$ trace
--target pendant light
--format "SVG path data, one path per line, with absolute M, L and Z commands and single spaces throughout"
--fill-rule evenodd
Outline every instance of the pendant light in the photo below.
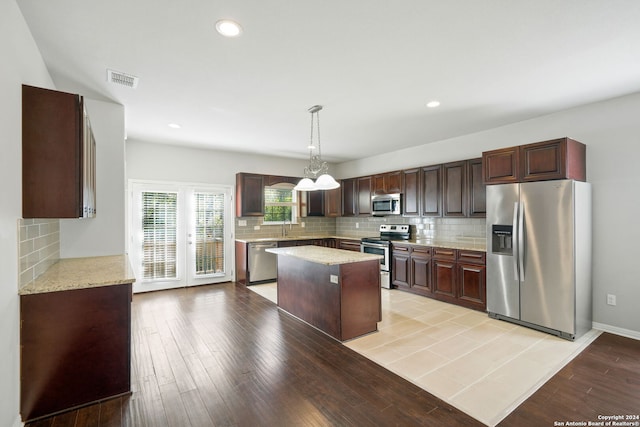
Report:
M 309 108 L 308 110 L 311 115 L 311 132 L 309 150 L 309 164 L 304 170 L 305 177 L 297 184 L 294 190 L 301 191 L 329 190 L 337 188 L 341 185 L 328 173 L 328 164 L 322 160 L 321 155 L 319 112 L 323 107 L 320 105 L 316 105 Z M 317 127 L 317 147 L 314 144 L 314 119 Z M 313 152 L 317 149 L 317 155 Z M 314 183 L 313 179 L 316 179 Z

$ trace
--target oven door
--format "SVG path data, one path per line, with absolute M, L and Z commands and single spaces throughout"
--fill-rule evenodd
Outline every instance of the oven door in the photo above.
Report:
M 367 242 L 361 242 L 361 253 L 367 253 L 374 254 L 384 256 L 380 261 L 380 267 L 382 271 L 389 271 L 389 244 L 383 244 Z

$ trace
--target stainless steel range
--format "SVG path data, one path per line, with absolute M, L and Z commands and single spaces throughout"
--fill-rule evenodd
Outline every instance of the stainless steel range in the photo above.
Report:
M 361 252 L 375 254 L 383 256 L 380 263 L 381 283 L 381 287 L 391 289 L 391 241 L 407 240 L 410 239 L 410 226 L 403 224 L 384 224 L 379 226 L 380 235 L 376 237 L 367 237 L 361 239 Z

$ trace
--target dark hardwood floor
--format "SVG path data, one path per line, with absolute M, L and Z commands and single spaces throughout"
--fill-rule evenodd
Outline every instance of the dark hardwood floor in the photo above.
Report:
M 132 394 L 31 423 L 29 427 L 145 426 L 473 426 L 481 423 L 298 320 L 278 310 L 274 304 L 241 285 L 228 283 L 135 295 L 133 301 L 132 342 Z M 597 414 L 637 414 L 640 400 L 640 341 L 604 334 L 502 422 L 500 426 L 551 426 L 555 420 L 597 420 Z

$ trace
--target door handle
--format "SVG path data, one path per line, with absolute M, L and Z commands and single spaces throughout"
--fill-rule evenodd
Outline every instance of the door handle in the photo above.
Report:
M 519 274 L 519 279 L 521 282 L 525 280 L 524 261 L 525 252 L 524 241 L 524 204 L 522 201 L 520 204 L 519 220 L 518 229 L 518 244 Z
M 512 229 L 512 242 L 515 242 L 515 244 L 512 243 L 513 256 L 512 256 L 514 272 L 515 280 L 518 281 L 520 277 L 519 272 L 519 265 L 518 261 L 519 257 L 518 228 L 519 208 L 519 203 L 515 201 L 514 206 Z

